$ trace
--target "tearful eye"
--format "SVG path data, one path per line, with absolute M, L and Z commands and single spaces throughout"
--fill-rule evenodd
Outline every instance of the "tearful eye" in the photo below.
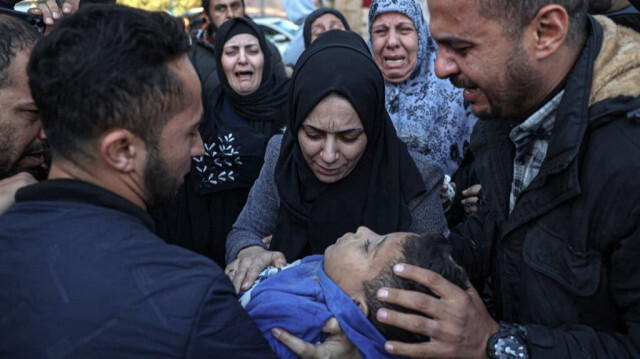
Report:
M 358 139 L 358 137 L 342 137 L 341 140 L 347 143 L 353 143 L 357 141 Z
M 472 47 L 468 46 L 450 46 L 450 49 L 457 54 L 464 54 Z
M 305 132 L 305 135 L 308 139 L 313 140 L 317 140 L 321 139 L 322 136 L 320 134 L 312 133 Z

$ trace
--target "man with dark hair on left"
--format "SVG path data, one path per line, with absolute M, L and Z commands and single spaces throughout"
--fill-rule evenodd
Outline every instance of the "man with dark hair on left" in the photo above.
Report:
M 0 215 L 14 203 L 15 192 L 26 185 L 36 183 L 36 177 L 44 162 L 44 152 L 47 148 L 46 139 L 35 104 L 32 99 L 28 83 L 26 69 L 29 56 L 33 47 L 42 35 L 25 21 L 6 15 L 0 15 L 0 172 Z
M 179 21 L 162 12 L 152 13 L 116 5 L 95 5 L 63 18 L 52 32 L 35 46 L 27 68 L 31 92 L 50 142 L 53 158 L 49 180 L 18 190 L 15 204 L 0 219 L 0 356 L 14 358 L 198 358 L 202 357 L 243 358 L 275 357 L 258 329 L 236 301 L 232 284 L 219 267 L 209 260 L 186 250 L 166 244 L 153 233 L 153 221 L 145 210 L 175 194 L 189 168 L 191 157 L 203 154 L 203 144 L 198 132 L 202 109 L 198 77 L 187 57 L 190 46 L 188 37 Z

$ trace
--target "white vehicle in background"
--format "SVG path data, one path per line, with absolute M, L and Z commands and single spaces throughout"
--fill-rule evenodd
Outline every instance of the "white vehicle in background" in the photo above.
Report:
M 258 24 L 264 32 L 266 39 L 275 44 L 282 56 L 284 56 L 284 52 L 287 46 L 292 39 L 299 27 L 299 26 L 286 18 L 276 17 L 253 17 L 252 20 Z
M 20 1 L 14 5 L 14 10 L 23 12 L 27 12 L 28 9 L 32 7 L 35 7 L 35 1 Z

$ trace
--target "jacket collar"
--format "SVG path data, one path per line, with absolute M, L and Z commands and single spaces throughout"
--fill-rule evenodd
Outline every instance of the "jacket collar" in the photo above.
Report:
M 574 161 L 579 152 L 588 125 L 590 92 L 595 60 L 601 48 L 603 35 L 602 27 L 590 15 L 588 19 L 589 33 L 581 53 L 571 71 L 564 80 L 565 93 L 559 107 L 545 162 L 534 180 L 521 194 L 534 190 L 538 191 L 536 196 L 528 196 L 518 203 L 509 216 L 509 196 L 512 184 L 514 148 L 508 136 L 511 126 L 508 121 L 496 120 L 483 120 L 482 129 L 477 133 L 479 142 L 472 141 L 472 153 L 483 148 L 488 152 L 487 166 L 479 166 L 480 176 L 481 180 L 494 182 L 492 186 L 487 186 L 486 198 L 488 202 L 499 201 L 489 205 L 497 212 L 496 220 L 504 235 L 527 221 L 548 211 L 562 202 L 580 193 L 577 169 L 577 161 Z M 571 170 L 563 172 L 561 176 L 555 180 L 553 186 L 545 185 L 548 175 L 557 174 L 570 166 L 576 167 Z
M 41 182 L 37 184 L 20 189 L 16 194 L 16 202 L 41 201 L 59 201 L 80 203 L 92 205 L 111 209 L 126 213 L 139 219 L 150 231 L 155 232 L 155 225 L 150 215 L 142 209 L 133 203 L 118 195 L 101 187 L 96 186 L 89 183 L 77 180 L 59 179 L 54 179 Z

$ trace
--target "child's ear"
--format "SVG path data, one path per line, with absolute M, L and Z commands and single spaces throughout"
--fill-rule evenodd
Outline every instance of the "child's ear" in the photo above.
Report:
M 369 309 L 367 304 L 366 299 L 363 295 L 356 295 L 351 297 L 351 298 L 358 307 L 363 313 L 367 317 L 369 313 Z

